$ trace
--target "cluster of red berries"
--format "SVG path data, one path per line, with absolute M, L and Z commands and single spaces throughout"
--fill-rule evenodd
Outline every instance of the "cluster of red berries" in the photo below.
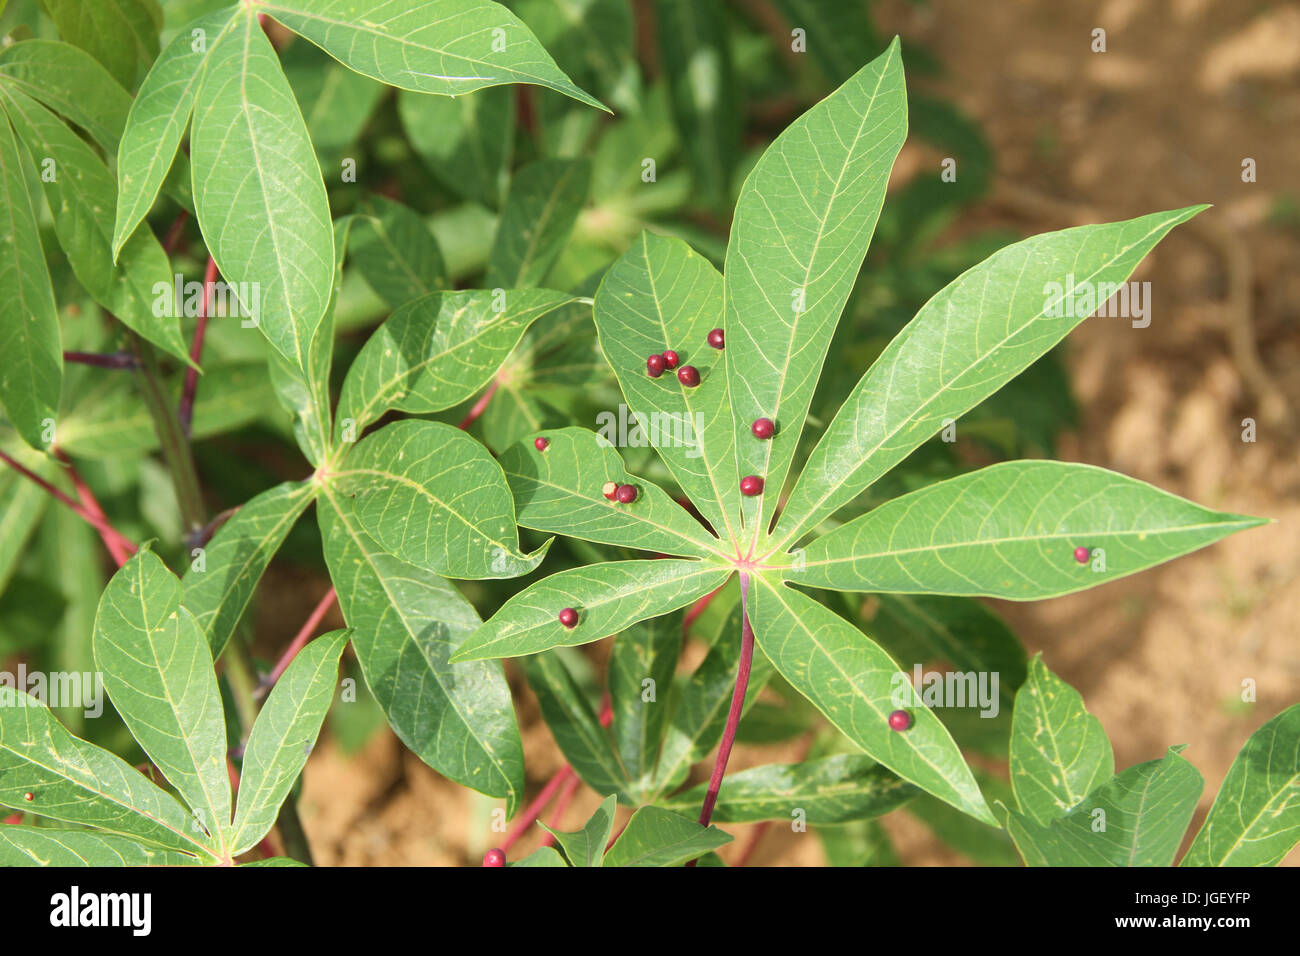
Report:
M 619 484 L 609 480 L 602 486 L 602 494 L 606 499 L 626 504 L 630 504 L 637 499 L 638 493 L 636 487 L 630 484 Z
M 667 350 L 662 353 L 650 355 L 646 361 L 648 375 L 653 378 L 659 378 L 664 371 L 676 369 L 679 382 L 685 387 L 694 388 L 700 384 L 700 375 L 698 369 L 691 365 L 679 366 L 680 356 L 674 350 Z M 753 497 L 763 494 L 764 482 L 761 477 L 752 475 L 741 478 L 740 489 L 743 495 Z M 751 426 L 752 435 L 761 440 L 771 439 L 775 433 L 775 425 L 770 418 L 758 418 Z M 708 333 L 707 342 L 710 347 L 722 351 L 725 347 L 725 337 L 723 329 L 715 328 Z M 613 501 L 610 491 L 613 483 L 607 483 L 604 490 L 606 497 Z

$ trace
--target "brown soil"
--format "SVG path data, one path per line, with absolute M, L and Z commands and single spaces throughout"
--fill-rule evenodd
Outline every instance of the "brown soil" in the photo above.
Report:
M 880 5 L 880 27 L 931 49 L 948 72 L 924 88 L 953 99 L 984 126 L 999 164 L 994 196 L 962 228 L 1002 224 L 1027 234 L 1204 202 L 1216 206 L 1163 242 L 1135 278 L 1152 281 L 1154 303 L 1151 327 L 1134 330 L 1124 319 L 1089 319 L 1071 338 L 1069 364 L 1083 425 L 1062 442 L 1060 457 L 1116 469 L 1216 508 L 1272 517 L 1277 520 L 1160 568 L 1080 595 L 1034 604 L 998 604 L 1029 647 L 1081 692 L 1114 741 L 1118 768 L 1155 758 L 1176 743 L 1207 778 L 1198 824 L 1238 749 L 1255 727 L 1300 698 L 1300 657 L 1296 656 L 1300 563 L 1300 465 L 1295 454 L 1300 374 L 1300 247 L 1296 156 L 1300 151 L 1300 8 L 1290 4 L 1163 0 L 988 2 L 934 0 L 923 10 L 896 1 Z M 491 831 L 491 802 L 441 779 L 382 731 L 359 756 L 346 756 L 326 741 L 307 767 L 303 818 L 321 864 L 470 864 L 500 837 Z M 773 826 L 751 861 L 760 865 L 817 865 L 823 860 L 817 839 Z M 910 819 L 886 820 L 904 862 L 915 866 L 965 863 Z M 521 698 L 531 795 L 561 761 L 530 699 Z M 794 757 L 795 748 L 738 748 L 733 767 Z M 596 806 L 596 796 L 584 788 L 570 807 L 563 825 L 573 828 Z M 1242 158 L 1257 160 L 1258 183 L 1241 183 Z M 1090 52 L 1093 28 L 1107 30 L 1107 53 Z M 739 827 L 723 857 L 735 858 L 750 828 Z M 1257 420 L 1258 442 L 1242 443 L 1242 419 Z M 1257 703 L 1241 703 L 1242 681 L 1257 684 Z M 533 835 L 511 853 L 515 857 L 537 844 Z

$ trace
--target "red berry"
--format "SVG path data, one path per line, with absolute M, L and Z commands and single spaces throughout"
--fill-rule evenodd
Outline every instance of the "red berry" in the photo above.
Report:
M 761 477 L 751 475 L 743 478 L 740 483 L 740 487 L 741 493 L 747 496 L 755 496 L 763 494 L 764 482 Z
M 677 371 L 677 376 L 680 383 L 687 387 L 693 388 L 700 384 L 700 376 L 698 371 L 695 367 L 687 365 L 688 366 L 681 366 Z
M 482 866 L 487 867 L 504 867 L 506 863 L 506 858 L 505 854 L 501 849 L 493 848 L 486 852 L 483 858 Z
M 24 793 L 24 800 L 28 802 L 34 801 L 34 794 L 30 792 Z
M 549 447 L 549 441 L 544 437 L 539 436 L 534 440 L 534 445 L 537 450 L 543 452 Z
M 758 418 L 753 423 L 751 427 L 752 432 L 755 437 L 762 440 L 770 439 L 774 435 L 775 427 L 774 423 L 768 418 Z
M 1074 557 L 1077 562 L 1081 564 L 1086 564 L 1089 560 L 1091 556 L 1091 551 L 1089 548 L 1080 546 L 1074 550 Z
M 724 331 L 720 328 L 715 328 L 708 333 L 707 340 L 709 345 L 716 349 L 722 350 L 725 346 Z
M 572 608 L 564 608 L 559 613 L 558 618 L 561 624 L 566 628 L 572 629 L 578 622 L 578 614 L 576 610 Z
M 670 370 L 677 368 L 681 359 L 676 352 L 671 350 L 667 350 L 662 353 L 662 357 L 665 367 Z
M 663 356 L 658 354 L 653 354 L 648 357 L 646 362 L 648 374 L 653 378 L 657 378 L 663 373 L 665 366 L 665 361 Z
M 629 504 L 635 501 L 638 493 L 636 488 L 629 484 L 618 485 L 616 492 L 616 496 L 618 501 L 625 504 Z
M 900 710 L 902 709 L 891 712 L 888 718 L 889 726 L 896 731 L 904 731 L 910 728 L 912 724 L 912 716 L 905 710 Z
M 602 487 L 602 493 L 605 498 L 611 501 L 616 500 L 616 493 L 619 486 L 616 482 L 610 481 L 606 481 Z

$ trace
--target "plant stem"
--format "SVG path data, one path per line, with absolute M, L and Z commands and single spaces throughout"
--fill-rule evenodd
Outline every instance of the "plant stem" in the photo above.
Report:
M 334 604 L 337 597 L 335 588 L 331 587 L 312 612 L 269 675 L 262 680 L 254 693 L 255 699 L 261 699 L 268 693 L 285 671 L 296 655 L 315 633 L 325 615 Z
M 189 217 L 188 210 L 182 209 L 173 224 L 165 235 L 162 245 L 165 253 L 170 256 L 177 247 L 183 235 L 185 225 Z
M 177 417 L 173 412 L 162 377 L 156 354 L 151 345 L 138 337 L 132 337 L 141 364 L 137 372 L 140 381 L 142 396 L 154 422 L 163 455 L 174 485 L 181 513 L 189 538 L 206 525 L 206 515 L 191 449 Z
M 754 646 L 754 636 L 747 611 L 747 600 L 750 582 L 748 573 L 741 571 L 740 582 L 742 601 L 742 641 L 736 683 L 723 735 L 699 819 L 701 826 L 708 826 L 710 821 L 733 745 L 742 711 L 750 675 Z
M 221 658 L 226 676 L 230 686 L 233 700 L 242 731 L 240 744 L 233 755 L 242 758 L 243 749 L 257 715 L 256 686 L 254 670 L 245 647 L 240 640 L 232 636 Z
M 103 514 L 96 501 L 94 511 L 86 505 L 75 500 L 43 478 L 20 463 L 5 452 L 0 451 L 0 459 L 23 476 L 32 481 L 96 529 L 116 561 L 119 549 L 128 556 L 136 550 L 136 545 L 115 529 Z
M 575 773 L 567 779 L 556 801 L 556 806 L 549 825 L 553 829 L 558 828 L 561 823 L 571 801 L 581 783 L 580 779 Z M 554 833 L 546 832 L 541 840 L 540 847 L 552 846 L 555 841 Z
M 127 352 L 99 353 L 72 351 L 64 351 L 63 360 L 67 363 L 73 363 L 111 369 L 134 369 L 138 367 L 138 362 L 135 356 Z
M 315 866 L 313 855 L 297 809 L 298 795 L 292 792 L 282 804 L 277 820 L 277 824 L 287 855 L 311 866 Z
M 205 270 L 202 302 L 199 311 L 190 354 L 193 365 L 187 367 L 178 414 L 182 431 L 187 441 L 191 433 L 194 405 L 198 381 L 198 365 L 202 356 L 207 325 L 210 312 L 213 288 L 217 275 L 217 267 L 214 259 L 209 256 Z
M 62 462 L 83 506 L 108 528 L 113 528 L 100 503 L 66 454 L 60 449 L 55 448 L 53 453 Z M 101 528 L 97 528 L 103 542 L 117 566 L 121 568 L 137 549 L 135 545 L 114 529 L 110 535 Z
M 509 831 L 500 845 L 500 849 L 507 851 L 539 816 L 556 792 L 573 772 L 572 768 L 566 764 L 557 771 L 544 787 L 537 797 L 525 810 L 522 816 Z
M 462 430 L 466 430 L 478 418 L 483 414 L 499 386 L 499 381 L 494 379 L 487 391 L 481 396 L 458 426 Z

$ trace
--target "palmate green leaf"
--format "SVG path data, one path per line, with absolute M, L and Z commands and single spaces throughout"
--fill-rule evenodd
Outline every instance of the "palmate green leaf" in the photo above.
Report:
M 1114 775 L 1114 763 L 1111 745 L 1099 721 L 1087 711 L 1079 693 L 1050 671 L 1038 655 L 1031 661 L 1028 679 L 1016 695 L 1010 754 L 1010 780 L 1020 812 L 1042 825 L 1047 825 L 1081 803 L 1089 793 Z
M 505 201 L 489 261 L 486 283 L 491 288 L 527 288 L 541 285 L 567 243 L 587 194 L 590 177 L 590 163 L 585 160 L 548 159 L 535 162 L 522 168 L 514 175 Z
M 337 681 L 339 660 L 349 637 L 349 631 L 339 630 L 314 639 L 298 653 L 276 683 L 254 722 L 244 753 L 237 807 L 232 829 L 232 854 L 239 854 L 255 846 L 274 825 L 282 803 L 305 766 L 332 700 Z
M 158 288 L 170 289 L 173 279 L 166 253 L 150 231 L 140 231 L 125 244 L 114 265 L 111 253 L 112 211 L 115 201 L 113 176 L 91 147 L 51 112 L 17 89 L 0 86 L 0 100 L 38 167 L 53 162 L 53 176 L 41 178 L 57 237 L 78 280 L 98 303 L 145 338 L 183 360 L 188 360 L 188 350 L 181 336 L 179 315 L 157 308 Z
M 116 459 L 142 455 L 159 447 L 158 436 L 148 408 L 138 391 L 121 388 L 119 381 L 101 376 L 78 391 L 76 404 L 59 419 L 58 445 L 72 457 L 99 459 Z M 275 409 L 275 398 L 263 361 L 222 364 L 207 362 L 196 397 L 191 437 L 196 440 L 231 431 L 264 418 Z M 178 400 L 183 380 L 183 372 L 171 377 L 167 384 L 168 393 Z
M 88 4 L 82 0 L 42 0 L 43 6 L 54 21 L 64 39 L 85 50 L 106 67 L 122 86 L 133 89 L 140 66 L 150 64 L 158 54 L 158 34 L 163 25 L 161 10 L 155 0 L 97 0 Z
M 187 866 L 207 862 L 193 855 L 140 843 L 127 837 L 77 830 L 66 830 L 10 825 L 0 827 L 0 866 L 65 867 Z
M 1300 840 L 1300 703 L 1287 708 L 1253 733 L 1234 760 L 1205 821 L 1180 864 L 1184 866 L 1276 866 Z
M 875 642 L 833 612 L 803 594 L 759 574 L 752 595 L 751 620 L 757 641 L 779 673 L 854 743 L 881 764 L 935 796 L 985 822 L 995 822 L 973 776 L 951 736 L 935 714 L 925 707 L 896 663 Z M 887 716 L 899 706 L 893 700 L 898 699 L 913 717 L 913 724 L 905 733 L 891 730 Z
M 906 135 L 906 96 L 898 39 L 887 50 L 787 128 L 766 151 L 744 183 L 736 206 L 724 269 L 726 305 L 726 373 L 735 429 L 738 476 L 763 476 L 766 494 L 742 502 L 747 536 L 753 541 L 766 532 L 793 456 L 831 338 L 867 250 L 882 205 L 891 167 Z M 777 431 L 770 441 L 756 441 L 750 433 L 751 423 L 761 416 L 775 421 Z
M 721 739 L 736 681 L 740 647 L 736 638 L 742 628 L 739 588 L 729 584 L 711 602 L 694 624 L 692 634 L 709 645 L 708 654 L 692 673 L 675 684 L 670 704 L 671 716 L 661 745 L 652 783 L 645 802 L 658 802 L 659 797 L 680 785 L 686 778 L 692 766 L 705 758 Z M 751 712 L 773 672 L 772 664 L 761 650 L 756 649 L 753 657 L 742 719 Z
M 610 735 L 601 725 L 597 714 L 560 656 L 555 651 L 520 657 L 519 665 L 538 700 L 543 717 L 564 757 L 583 782 L 599 793 L 628 792 L 629 775 L 612 743 Z
M 413 149 L 443 186 L 466 199 L 480 202 L 497 209 L 503 202 L 509 179 L 509 164 L 514 138 L 513 90 L 505 86 L 484 89 L 468 95 L 447 97 L 400 91 L 397 98 L 398 113 Z
M 889 502 L 811 542 L 788 577 L 800 585 L 854 591 L 915 592 L 999 597 L 1014 600 L 1035 600 L 1079 591 L 1150 567 L 1209 544 L 1234 532 L 1265 523 L 1266 519 L 1215 512 L 1137 480 L 1093 466 L 1049 461 L 1017 461 L 998 464 L 932 485 Z M 1092 550 L 1091 562 L 1080 564 L 1073 554 L 1079 546 Z
M 338 407 L 336 433 L 340 439 L 349 428 L 355 436 L 389 409 L 427 414 L 449 408 L 471 397 L 489 381 L 532 323 L 558 307 L 573 301 L 573 296 L 548 290 L 509 290 L 497 295 L 489 290 L 434 293 L 398 308 L 370 338 L 347 373 Z
M 682 645 L 682 614 L 674 613 L 638 623 L 615 638 L 607 670 L 614 740 L 627 776 L 627 789 L 643 802 L 651 787 L 668 713 L 672 682 Z
M 408 0 L 396 5 L 390 0 L 270 0 L 259 4 L 259 8 L 357 72 L 405 90 L 446 95 L 461 94 L 500 84 L 529 83 L 550 88 L 591 106 L 603 108 L 600 103 L 571 83 L 525 25 L 506 8 L 489 0 Z
M 212 857 L 213 851 L 187 810 L 173 797 L 117 756 L 69 733 L 44 704 L 8 686 L 0 685 L 0 805 L 68 823 L 90 826 L 164 847 Z M 15 829 L 10 826 L 0 826 L 0 834 Z M 33 794 L 33 801 L 25 801 L 27 792 Z
M 1181 747 L 1171 748 L 1164 758 L 1133 766 L 1096 789 L 1071 811 L 1044 827 L 1029 817 L 1019 815 L 998 804 L 1003 821 L 1028 866 L 1085 866 L 1170 867 L 1204 786 L 1200 773 L 1179 754 Z
M 712 826 L 706 827 L 686 817 L 659 807 L 645 806 L 636 811 L 615 843 L 604 856 L 603 865 L 609 867 L 667 867 L 678 866 L 712 851 L 732 840 L 732 836 Z
M 704 557 L 719 554 L 720 544 L 698 521 L 657 486 L 627 473 L 620 453 L 604 438 L 584 428 L 572 427 L 538 433 L 549 443 L 545 451 L 538 451 L 532 441 L 525 440 L 507 449 L 500 458 L 518 509 L 518 523 L 526 527 L 603 543 L 674 555 Z M 606 499 L 601 488 L 609 482 L 634 485 L 638 492 L 636 500 L 628 504 Z
M 520 552 L 513 501 L 501 468 L 484 447 L 460 429 L 440 422 L 406 420 L 392 423 L 362 440 L 330 478 L 341 494 L 351 499 L 350 504 L 362 527 L 386 550 L 407 562 L 453 578 L 507 578 L 525 574 L 538 566 L 549 547 L 549 541 L 531 555 Z
M 742 540 L 733 427 L 723 354 L 707 345 L 708 332 L 720 326 L 723 309 L 723 279 L 716 269 L 684 242 L 643 231 L 638 242 L 607 271 L 595 298 L 593 313 L 602 349 L 617 377 L 630 411 L 647 435 L 669 435 L 654 446 L 690 499 L 724 540 Z M 671 371 L 652 379 L 646 372 L 647 356 L 668 349 L 678 351 L 682 364 L 698 368 L 702 384 L 694 389 L 682 386 Z
M 241 8 L 222 35 L 210 47 L 194 109 L 191 137 L 191 166 L 197 219 L 208 248 L 226 282 L 240 290 L 242 305 L 277 351 L 291 362 L 306 365 L 308 346 L 328 307 L 334 276 L 333 233 L 324 182 L 301 113 L 272 46 L 251 8 Z
M 1064 311 L 1065 294 L 1050 285 L 1072 283 L 1070 294 L 1125 281 L 1145 255 L 1174 227 L 1207 207 L 1195 206 L 1117 223 L 1084 226 L 1036 236 L 1006 247 L 970 269 L 930 299 L 873 364 L 849 396 L 814 449 L 782 512 L 775 537 L 780 547 L 793 542 L 860 493 L 938 431 L 946 419 L 956 420 L 1054 347 L 1087 314 L 1055 316 L 1052 312 Z
M 23 441 L 35 449 L 44 449 L 49 442 L 48 426 L 54 423 L 60 400 L 62 372 L 62 344 L 56 305 L 39 235 L 33 196 L 37 179 L 24 157 L 8 120 L 0 110 L 0 188 L 3 192 L 0 216 L 0 244 L 11 247 L 0 258 L 0 349 L 5 359 L 0 365 L 0 403 Z
M 295 523 L 316 495 L 316 487 L 310 482 L 286 482 L 252 498 L 221 526 L 204 549 L 202 562 L 192 561 L 182 580 L 185 606 L 194 616 L 204 633 L 214 658 L 220 656 L 244 613 L 263 573 Z
M 802 819 L 811 824 L 836 824 L 881 816 L 903 805 L 920 791 L 863 754 L 840 754 L 802 763 L 763 765 L 727 775 L 720 791 L 713 817 L 718 823 L 742 823 L 772 820 Z M 703 802 L 708 784 L 703 784 L 659 804 L 669 809 L 686 810 Z
M 341 505 L 327 484 L 318 505 L 325 557 L 364 677 L 397 736 L 423 761 L 448 778 L 486 794 L 507 799 L 507 814 L 512 816 L 524 790 L 523 753 L 508 686 L 499 662 L 449 663 L 450 654 L 481 623 L 473 608 L 449 582 L 383 552 Z
M 162 51 L 152 66 L 130 108 L 117 153 L 118 197 L 113 234 L 114 259 L 149 211 L 171 168 L 192 113 L 208 55 L 227 33 L 238 25 L 237 8 L 232 6 L 200 18 L 185 26 Z
M 655 7 L 656 33 L 662 68 L 670 89 L 674 118 L 691 165 L 699 195 L 714 207 L 727 207 L 732 199 L 731 180 L 740 151 L 744 111 L 732 67 L 727 12 L 722 6 L 686 0 L 657 0 Z
M 611 795 L 602 804 L 582 828 L 573 832 L 558 831 L 544 824 L 540 824 L 555 836 L 565 856 L 571 865 L 581 867 L 601 867 L 606 847 L 612 834 L 617 798 Z
M 146 545 L 115 574 L 103 593 L 96 618 L 93 645 L 96 664 L 101 671 L 110 700 L 146 754 L 196 813 L 197 820 L 222 858 L 230 856 L 231 789 L 227 770 L 224 714 L 210 653 L 200 625 L 181 604 L 182 585 Z
M 381 195 L 374 195 L 362 205 L 351 236 L 350 258 L 372 289 L 393 308 L 447 287 L 449 281 L 438 244 L 420 215 L 410 208 Z
M 0 84 L 14 87 L 80 126 L 108 153 L 116 153 L 132 102 L 131 96 L 100 63 L 80 48 L 67 43 L 41 39 L 32 39 L 16 43 L 0 51 Z
M 638 622 L 685 607 L 726 581 L 731 569 L 699 561 L 670 559 L 609 562 L 562 571 L 538 581 L 512 597 L 492 618 L 467 639 L 452 659 L 465 660 L 523 656 L 556 647 L 584 644 L 615 634 Z M 578 623 L 570 630 L 557 620 L 560 610 L 569 606 L 578 611 Z

